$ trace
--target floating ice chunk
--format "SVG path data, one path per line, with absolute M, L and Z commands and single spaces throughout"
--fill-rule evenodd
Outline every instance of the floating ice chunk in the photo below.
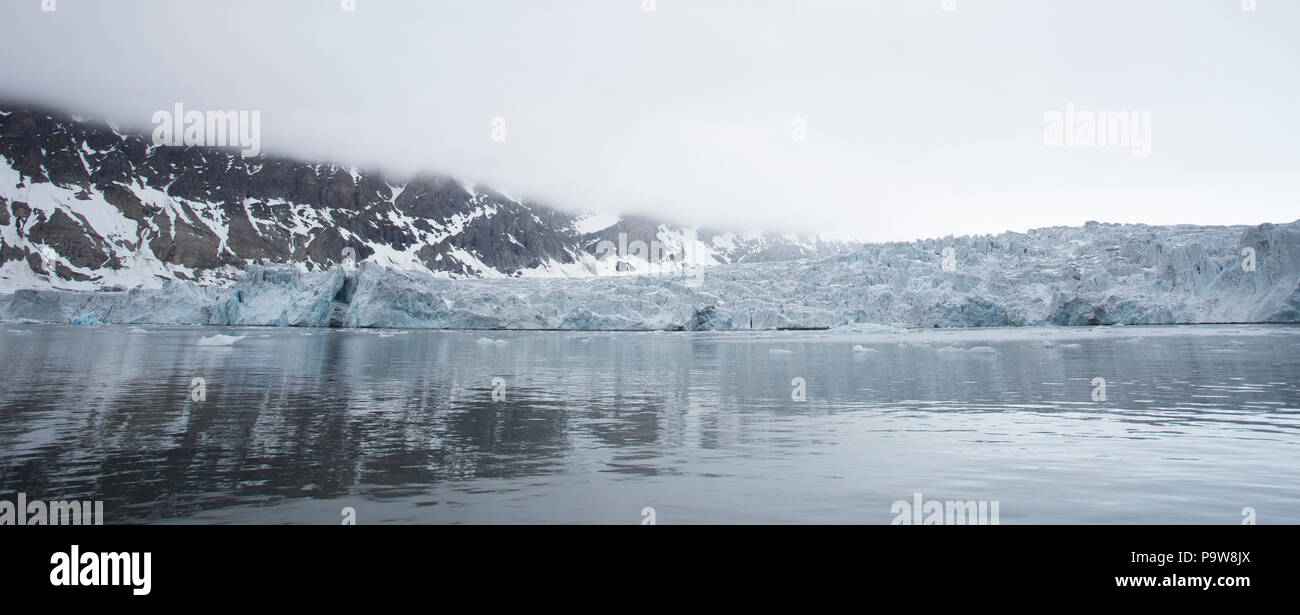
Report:
M 230 346 L 239 341 L 245 339 L 245 336 L 231 336 L 220 334 L 210 336 L 205 336 L 199 339 L 196 343 L 197 346 Z
M 867 353 L 876 352 L 875 348 L 870 348 L 859 345 L 855 345 L 853 348 L 853 352 L 858 353 Z
M 988 346 L 976 346 L 968 349 L 951 346 L 945 346 L 936 351 L 940 353 L 967 353 L 985 355 L 992 355 L 997 354 L 996 349 Z
M 837 332 L 868 333 L 895 333 L 903 331 L 902 327 L 887 325 L 867 323 L 854 323 L 835 327 L 830 330 Z
M 788 350 L 779 348 L 774 348 L 769 350 L 769 353 L 773 355 L 786 355 L 793 354 L 793 351 Z

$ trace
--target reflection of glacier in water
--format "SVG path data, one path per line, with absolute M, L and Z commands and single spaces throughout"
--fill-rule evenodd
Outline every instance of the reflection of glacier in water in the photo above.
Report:
M 220 332 L 245 338 L 229 346 L 195 346 L 211 329 L 4 325 L 0 330 L 0 498 L 104 499 L 107 522 L 146 521 L 338 523 L 342 507 L 355 507 L 358 522 L 641 522 L 643 508 L 654 507 L 656 522 L 891 522 L 890 505 L 922 491 L 928 499 L 1000 501 L 1001 523 L 1238 523 L 1243 507 L 1254 507 L 1260 523 L 1300 522 L 1300 388 L 1300 326 L 1280 325 L 937 330 L 870 333 L 675 333 L 493 332 L 485 344 L 477 332 L 237 329 Z M 791 401 L 791 381 L 806 381 L 806 402 Z M 1092 401 L 1095 377 L 1107 380 L 1106 402 Z M 504 378 L 506 401 L 492 401 L 494 376 Z M 206 383 L 201 402 L 191 397 L 195 377 Z

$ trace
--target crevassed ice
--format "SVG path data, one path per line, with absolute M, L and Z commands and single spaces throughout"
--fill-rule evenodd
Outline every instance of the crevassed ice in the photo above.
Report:
M 0 296 L 0 319 L 46 322 L 250 325 L 484 329 L 723 330 L 887 326 L 932 327 L 1300 321 L 1300 223 L 1234 227 L 1101 225 L 867 246 L 847 255 L 802 261 L 722 265 L 689 274 L 600 278 L 451 279 L 364 263 L 360 268 L 307 272 L 297 268 L 252 266 L 231 287 L 217 288 L 182 282 L 123 292 L 23 290 Z M 1243 267 L 1243 249 L 1255 250 L 1254 270 Z

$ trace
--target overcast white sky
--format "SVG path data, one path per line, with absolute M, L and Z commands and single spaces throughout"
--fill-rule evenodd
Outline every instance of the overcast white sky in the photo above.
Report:
M 54 12 L 41 11 L 41 0 L 5 0 L 0 17 L 0 97 L 46 103 L 148 132 L 152 113 L 181 101 L 190 109 L 261 110 L 263 152 L 407 172 L 440 171 L 563 207 L 606 212 L 641 211 L 688 223 L 826 234 L 872 240 L 898 240 L 1099 221 L 1226 224 L 1292 221 L 1300 211 L 1300 1 L 1258 0 L 1256 12 L 1243 11 L 1242 0 L 955 0 L 956 11 L 942 11 L 942 0 L 658 0 L 650 13 L 640 0 L 358 0 L 356 12 L 343 12 L 340 0 L 57 0 Z M 1072 103 L 1079 109 L 1151 111 L 1151 156 L 1135 160 L 1125 148 L 1049 148 L 1043 144 L 1043 114 Z M 492 118 L 506 118 L 507 141 L 492 141 Z M 806 120 L 807 141 L 791 138 L 795 118 Z

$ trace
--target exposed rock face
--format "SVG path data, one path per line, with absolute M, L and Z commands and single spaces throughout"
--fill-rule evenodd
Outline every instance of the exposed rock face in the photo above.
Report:
M 117 264 L 101 238 L 89 231 L 88 224 L 84 218 L 75 221 L 65 210 L 56 210 L 52 216 L 47 220 L 42 212 L 38 214 L 38 219 L 29 226 L 27 235 L 30 240 L 50 247 L 78 267 L 94 269 Z
M 737 235 L 687 229 L 638 217 L 610 233 L 581 224 L 585 217 L 509 197 L 484 187 L 467 187 L 449 177 L 433 175 L 397 180 L 376 173 L 270 157 L 243 158 L 232 148 L 153 146 L 147 136 L 123 134 L 107 124 L 75 120 L 58 113 L 0 102 L 0 248 L 0 290 L 24 287 L 94 289 L 160 285 L 164 280 L 191 280 L 206 284 L 229 285 L 248 264 L 291 264 L 312 272 L 342 262 L 348 247 L 359 261 L 444 276 L 481 277 L 606 274 L 629 268 L 594 256 L 599 239 L 631 230 L 630 239 L 649 242 L 660 236 L 705 240 L 705 265 L 843 253 L 849 245 L 778 235 Z

